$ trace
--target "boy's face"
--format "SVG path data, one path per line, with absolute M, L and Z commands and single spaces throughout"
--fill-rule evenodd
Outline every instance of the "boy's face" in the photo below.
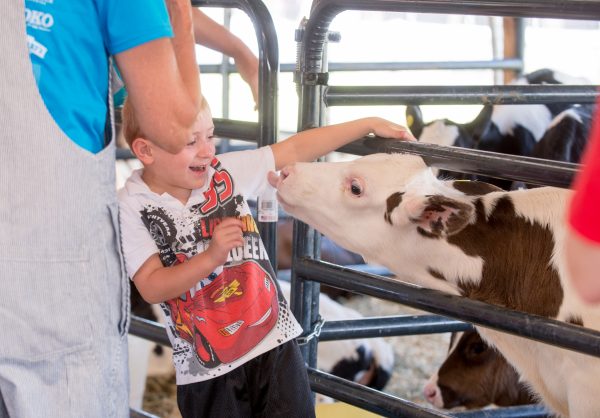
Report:
M 189 197 L 191 190 L 203 187 L 208 182 L 208 168 L 215 155 L 214 132 L 214 126 L 210 109 L 206 106 L 199 114 L 193 127 L 193 135 L 187 145 L 178 154 L 171 154 L 156 146 L 152 146 L 153 159 L 152 163 L 145 166 L 143 179 L 154 192 L 161 194 L 166 192 L 185 203 Z

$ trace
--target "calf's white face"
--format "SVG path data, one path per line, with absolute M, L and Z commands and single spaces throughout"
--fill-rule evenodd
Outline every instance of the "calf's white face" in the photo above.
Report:
M 380 229 L 384 225 L 383 218 L 386 208 L 386 198 L 395 191 L 404 191 L 406 184 L 415 173 L 425 170 L 425 166 L 420 158 L 407 158 L 404 167 L 397 166 L 389 155 L 372 155 L 350 163 L 298 163 L 283 169 L 276 185 L 278 190 L 278 198 L 284 210 L 293 216 L 309 224 L 341 245 L 353 251 L 361 253 L 368 248 L 361 244 L 368 240 L 371 247 L 380 240 L 375 239 Z
M 388 262 L 391 258 L 388 254 L 392 247 L 398 248 L 398 236 L 403 236 L 407 243 L 405 251 L 411 253 L 411 237 L 434 236 L 445 237 L 459 231 L 473 219 L 473 207 L 468 196 L 436 179 L 420 157 L 400 154 L 375 154 L 347 163 L 298 163 L 283 169 L 279 178 L 271 178 L 272 185 L 277 187 L 279 201 L 286 212 L 312 226 L 344 247 L 360 254 L 368 261 L 391 267 Z M 466 256 L 461 253 L 456 256 L 463 261 Z

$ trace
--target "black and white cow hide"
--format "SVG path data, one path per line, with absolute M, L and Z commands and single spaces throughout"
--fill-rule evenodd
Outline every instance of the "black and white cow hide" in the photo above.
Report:
M 485 105 L 473 121 L 466 123 L 458 123 L 448 119 L 441 119 L 425 123 L 420 108 L 416 106 L 407 106 L 406 111 L 407 124 L 416 138 L 422 142 L 446 146 L 453 146 L 523 156 L 533 156 L 539 143 L 553 123 L 553 118 L 568 109 L 573 108 L 574 104 L 564 103 L 513 105 Z M 583 84 L 585 80 L 566 76 L 548 69 L 542 69 L 519 78 L 513 84 L 517 85 L 534 84 Z M 485 181 L 507 190 L 511 187 L 511 181 L 442 171 L 439 176 Z M 578 162 L 558 155 L 562 161 Z

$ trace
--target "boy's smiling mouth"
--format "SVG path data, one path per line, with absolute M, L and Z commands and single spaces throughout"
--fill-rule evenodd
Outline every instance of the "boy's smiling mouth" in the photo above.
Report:
M 196 173 L 204 173 L 207 169 L 208 164 L 207 166 L 206 164 L 204 165 L 189 166 L 190 170 Z

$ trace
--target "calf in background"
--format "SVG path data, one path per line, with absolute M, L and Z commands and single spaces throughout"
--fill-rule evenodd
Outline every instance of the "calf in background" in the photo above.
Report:
M 433 405 L 438 408 L 452 409 L 458 407 L 464 407 L 468 409 L 481 408 L 492 404 L 505 407 L 510 406 L 532 404 L 536 401 L 527 386 L 519 381 L 519 376 L 515 370 L 498 351 L 486 344 L 475 329 L 459 333 L 452 333 L 448 355 L 436 374 L 431 377 L 424 387 L 423 392 L 425 398 Z
M 595 108 L 595 105 L 574 105 L 557 115 L 552 121 L 544 135 L 534 147 L 531 153 L 532 157 L 568 162 L 579 163 L 587 142 Z
M 556 116 L 570 109 L 577 113 L 579 105 L 564 103 L 513 105 L 484 105 L 481 111 L 473 121 L 466 123 L 457 123 L 448 119 L 436 120 L 425 124 L 420 108 L 416 106 L 407 106 L 406 111 L 407 123 L 413 134 L 419 141 L 438 145 L 468 148 L 514 155 L 527 156 L 573 162 L 580 162 L 575 154 L 567 155 L 558 151 L 542 154 L 540 148 L 548 148 L 539 144 L 550 128 L 556 124 Z M 524 76 L 514 81 L 514 85 L 535 84 L 590 84 L 586 80 L 573 78 L 548 69 L 542 69 Z M 488 182 L 507 190 L 511 188 L 511 182 L 506 180 L 454 173 L 440 172 L 442 176 L 451 176 L 457 179 L 476 179 Z M 559 146 L 562 142 L 575 144 L 575 142 L 565 139 L 557 141 Z M 578 143 L 579 154 L 583 149 Z M 583 145 L 588 137 L 583 136 Z
M 269 177 L 284 211 L 310 225 L 342 246 L 363 256 L 366 261 L 386 267 L 400 280 L 520 311 L 600 330 L 600 308 L 585 305 L 570 286 L 563 257 L 565 207 L 572 194 L 570 190 L 548 187 L 507 192 L 481 182 L 438 180 L 418 155 L 376 154 L 345 163 L 300 163 L 283 168 L 280 176 L 271 172 Z M 500 351 L 549 408 L 562 417 L 596 418 L 600 409 L 600 359 L 480 326 L 477 329 L 485 341 Z
M 595 105 L 575 105 L 559 113 L 553 120 L 541 139 L 536 143 L 531 152 L 530 157 L 566 162 L 579 163 L 586 146 L 593 117 Z M 518 182 L 514 182 L 511 189 L 539 187 L 535 185 Z

